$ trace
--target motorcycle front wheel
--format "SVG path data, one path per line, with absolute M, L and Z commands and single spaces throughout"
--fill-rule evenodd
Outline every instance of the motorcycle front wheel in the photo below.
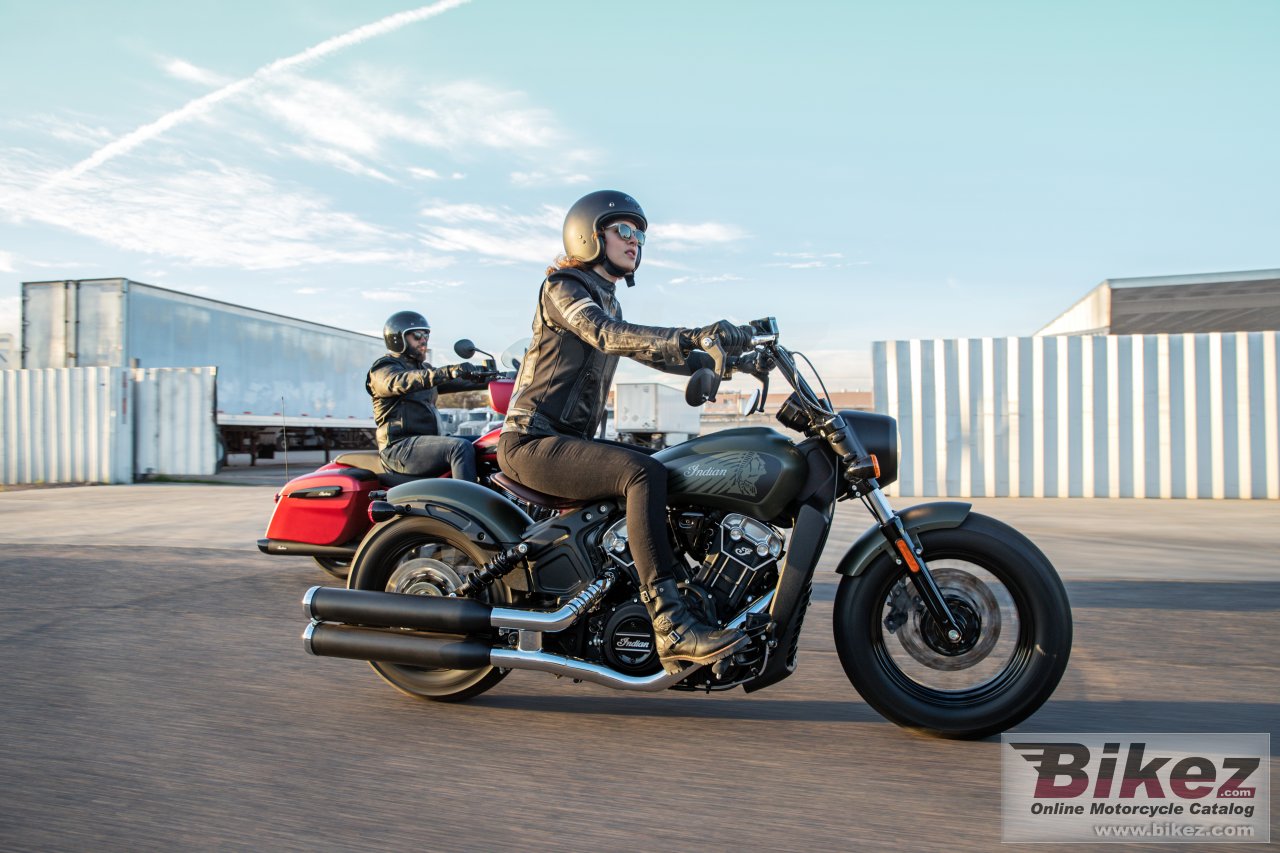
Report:
M 966 628 L 962 643 L 950 644 L 923 605 L 905 568 L 882 551 L 860 575 L 842 578 L 835 601 L 834 624 L 837 651 L 846 674 L 865 701 L 886 718 L 902 726 L 946 738 L 978 738 L 1004 731 L 1030 716 L 1049 698 L 1065 671 L 1071 647 L 1072 621 L 1067 595 L 1051 563 L 1028 538 L 997 520 L 973 512 L 956 528 L 925 531 L 920 535 L 924 558 L 953 614 Z
M 348 588 L 424 595 L 449 595 L 468 575 L 482 568 L 489 555 L 449 525 L 431 518 L 407 516 L 392 521 L 373 531 L 352 565 Z M 374 670 L 395 689 L 412 697 L 437 701 L 463 701 L 485 692 L 504 678 L 508 670 L 488 666 L 469 670 L 428 668 L 369 661 Z M 494 604 L 509 604 L 505 586 L 498 582 L 487 589 L 481 600 Z

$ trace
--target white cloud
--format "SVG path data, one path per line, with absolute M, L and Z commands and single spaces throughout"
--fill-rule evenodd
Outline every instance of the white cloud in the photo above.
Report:
M 535 171 L 531 172 L 510 172 L 510 180 L 513 185 L 521 188 L 542 187 L 556 185 L 573 185 L 585 183 L 591 180 L 589 176 L 581 173 Z
M 564 211 L 546 204 L 533 213 L 522 214 L 505 207 L 488 207 L 477 204 L 439 204 L 422 209 L 420 213 L 425 219 L 437 221 L 424 226 L 422 242 L 433 250 L 452 253 L 474 253 L 498 262 L 518 262 L 549 263 L 562 248 L 561 235 Z
M 562 248 L 558 234 L 543 237 L 529 236 L 517 236 L 480 229 L 439 227 L 430 229 L 421 240 L 427 247 L 437 251 L 456 253 L 474 253 L 497 261 L 516 262 L 549 263 Z
M 694 249 L 704 247 L 710 244 L 724 244 L 736 242 L 747 237 L 747 232 L 735 225 L 712 222 L 693 224 L 672 223 L 652 226 L 650 232 L 654 240 L 660 241 L 662 248 L 677 251 Z
M 449 223 L 472 222 L 497 223 L 509 219 L 512 215 L 510 211 L 497 208 L 490 208 L 477 204 L 459 203 L 457 204 L 440 204 L 421 209 L 420 214 L 429 219 L 438 220 Z
M 382 289 L 367 290 L 361 291 L 361 296 L 367 300 L 377 302 L 411 302 L 421 297 L 422 294 L 435 293 L 456 289 L 464 285 L 463 280 L 427 279 L 420 279 L 393 283 Z
M 392 178 L 375 168 L 366 165 L 346 153 L 329 148 L 314 146 L 289 145 L 285 148 L 303 159 L 319 163 L 333 166 L 343 171 L 359 176 L 367 177 L 388 183 L 396 183 Z
M 4 251 L 0 251 L 0 272 L 4 272 L 11 273 L 15 271 L 14 265 L 14 255 L 10 252 Z
M 354 215 L 332 209 L 325 198 L 307 190 L 285 189 L 260 172 L 217 164 L 194 163 L 187 158 L 170 156 L 167 173 L 145 180 L 107 170 L 82 176 L 75 186 L 35 186 L 46 171 L 26 157 L 7 158 L 0 151 L 0 195 L 7 195 L 2 215 L 14 222 L 33 221 L 60 227 L 122 249 L 200 266 L 263 269 L 338 263 L 394 263 L 411 268 L 426 269 L 451 263 L 451 259 L 434 257 L 415 247 L 411 236 L 377 226 Z
M 437 180 L 441 179 L 441 175 L 433 169 L 416 167 L 409 167 L 407 171 L 413 177 L 424 180 Z
M 741 281 L 746 280 L 742 277 L 734 274 L 719 274 L 721 275 L 701 276 L 683 276 L 671 279 L 667 282 L 672 285 L 699 284 L 718 283 L 722 282 Z
M 772 256 L 789 260 L 767 263 L 763 266 L 798 270 L 811 269 L 834 269 L 870 265 L 868 261 L 849 262 L 844 260 L 844 254 L 840 252 L 823 253 L 805 252 L 774 252 Z
M 687 265 L 678 263 L 663 259 L 652 259 L 646 256 L 643 261 L 645 268 L 654 268 L 676 270 L 683 271 L 691 268 Z
M 81 145 L 96 146 L 107 142 L 115 136 L 109 128 L 87 124 L 82 121 L 57 116 L 39 115 L 22 122 L 14 123 L 17 127 L 28 128 L 47 134 L 60 141 Z
M 160 61 L 163 71 L 176 79 L 208 86 L 224 86 L 232 82 L 232 78 L 226 77 L 210 70 L 198 67 L 191 63 L 178 58 L 172 58 Z
M 475 81 L 457 81 L 428 90 L 418 98 L 417 109 L 424 118 L 409 125 L 423 136 L 419 141 L 440 140 L 434 144 L 463 151 L 474 145 L 497 149 L 522 151 L 529 148 L 548 148 L 563 141 L 564 136 L 549 110 L 525 105 L 526 96 L 523 92 L 498 90 Z
M 54 175 L 45 188 L 68 181 L 85 174 L 186 122 L 203 116 L 219 103 L 251 89 L 293 68 L 301 66 L 343 49 L 437 15 L 465 3 L 469 0 L 442 0 L 434 4 L 394 14 L 326 40 L 301 52 L 272 62 L 260 68 L 249 77 L 235 81 L 192 101 L 129 133 L 103 146 L 75 165 Z
M 376 302 L 402 302 L 411 300 L 413 298 L 411 294 L 405 291 L 395 290 L 368 290 L 361 291 L 361 295 L 364 299 Z
M 304 287 L 293 290 L 294 293 L 300 295 L 316 295 L 325 292 L 325 288 Z
M 423 279 L 396 283 L 391 286 L 396 287 L 402 287 L 411 288 L 419 292 L 430 292 L 457 288 L 465 285 L 462 280 Z

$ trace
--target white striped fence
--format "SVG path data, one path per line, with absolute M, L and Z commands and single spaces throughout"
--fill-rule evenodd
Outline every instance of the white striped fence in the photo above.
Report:
M 898 419 L 902 458 L 897 493 L 904 496 L 989 496 L 1208 498 L 1280 499 L 1280 405 L 1277 398 L 1278 331 L 1118 336 L 1065 336 L 894 341 L 873 343 L 875 409 Z

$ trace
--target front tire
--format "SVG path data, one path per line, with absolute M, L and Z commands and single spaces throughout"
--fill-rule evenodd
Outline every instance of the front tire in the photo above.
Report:
M 396 519 L 373 531 L 352 566 L 348 588 L 427 595 L 447 595 L 468 575 L 480 569 L 490 556 L 449 525 L 431 518 L 407 516 Z M 485 692 L 504 678 L 508 671 L 489 666 L 468 670 L 426 668 L 370 661 L 374 670 L 395 689 L 412 697 L 437 701 L 463 701 Z M 488 588 L 482 599 L 491 603 L 507 603 L 506 588 L 500 582 Z M 496 634 L 483 639 L 496 640 Z
M 837 651 L 847 676 L 866 702 L 885 717 L 899 725 L 943 737 L 978 738 L 1004 731 L 1032 715 L 1051 695 L 1066 668 L 1072 640 L 1072 621 L 1067 595 L 1053 567 L 1036 546 L 1010 526 L 973 512 L 957 528 L 930 530 L 919 535 L 928 567 L 956 617 L 977 629 L 958 647 L 948 645 L 923 606 L 903 566 L 882 551 L 860 575 L 843 577 L 836 596 L 834 622 Z

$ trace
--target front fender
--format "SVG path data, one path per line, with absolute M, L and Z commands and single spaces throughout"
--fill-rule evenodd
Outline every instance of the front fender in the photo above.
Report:
M 433 478 L 413 481 L 394 487 L 388 491 L 386 501 L 396 505 L 410 505 L 424 509 L 432 516 L 454 527 L 476 541 L 488 547 L 510 547 L 520 542 L 525 531 L 534 522 L 527 514 L 513 503 L 494 491 L 474 483 L 448 478 Z
M 904 526 L 909 532 L 918 533 L 933 529 L 958 527 L 965 520 L 973 507 L 969 503 L 953 501 L 940 501 L 911 506 L 899 513 Z M 880 531 L 879 527 L 874 525 L 865 531 L 846 553 L 836 569 L 836 573 L 847 576 L 856 576 L 863 572 L 880 550 L 894 557 L 893 547 Z

